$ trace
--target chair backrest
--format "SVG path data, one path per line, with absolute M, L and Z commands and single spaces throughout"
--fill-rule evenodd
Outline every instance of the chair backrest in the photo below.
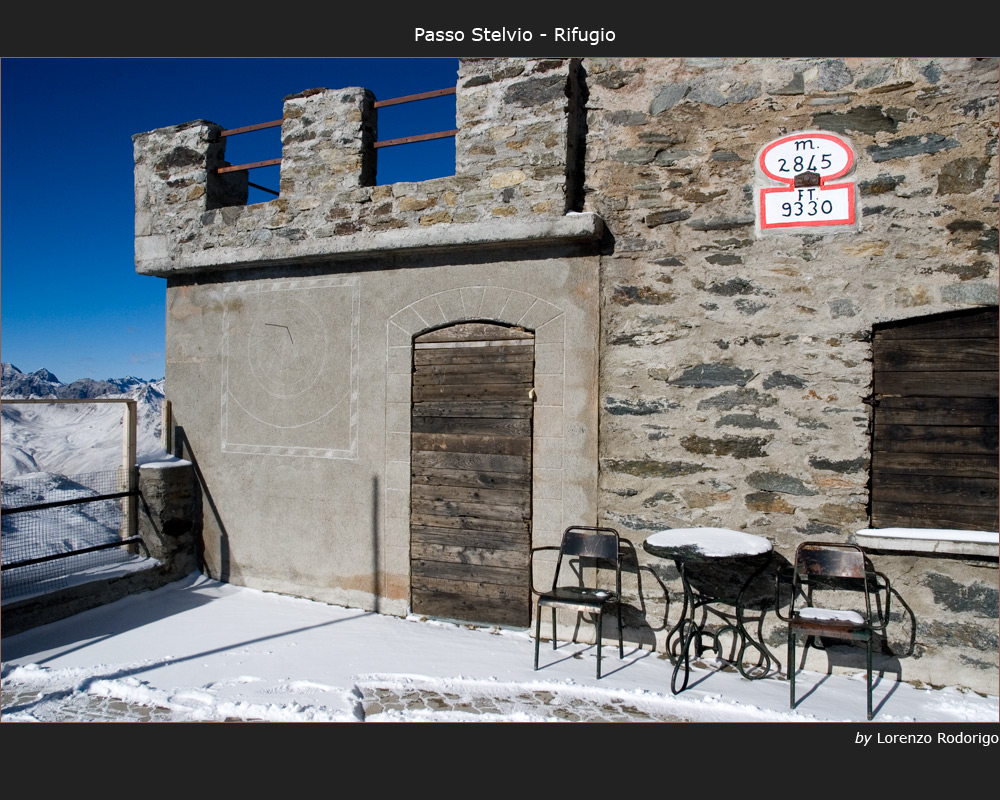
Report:
M 869 580 L 871 576 L 863 549 L 857 545 L 837 543 L 812 542 L 802 544 L 797 548 L 795 558 L 794 589 L 810 592 L 814 589 L 845 590 L 864 593 L 865 607 L 870 616 Z
M 560 549 L 562 555 L 590 557 L 614 561 L 618 560 L 619 552 L 619 535 L 614 529 L 602 528 L 570 527 L 564 532 Z
M 796 570 L 804 577 L 821 577 L 859 579 L 866 579 L 866 569 L 863 550 L 857 545 L 817 543 L 805 543 L 798 547 L 796 555 Z
M 612 562 L 620 580 L 620 539 L 616 530 L 611 528 L 580 526 L 571 526 L 564 531 L 553 581 L 553 586 L 557 585 L 564 556 L 590 558 Z

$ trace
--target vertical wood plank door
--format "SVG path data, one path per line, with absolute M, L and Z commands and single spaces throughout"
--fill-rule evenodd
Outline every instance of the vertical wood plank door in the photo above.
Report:
M 530 621 L 531 490 L 534 359 L 534 335 L 522 329 L 489 323 L 463 323 L 429 332 L 414 338 L 411 423 L 411 606 L 413 613 L 485 624 L 527 627 Z
M 871 512 L 873 527 L 904 527 L 997 530 L 998 522 L 998 360 L 998 314 L 995 308 L 890 326 L 876 331 L 873 337 L 874 414 L 872 447 Z

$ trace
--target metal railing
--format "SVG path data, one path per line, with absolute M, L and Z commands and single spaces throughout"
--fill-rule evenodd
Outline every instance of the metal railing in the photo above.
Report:
M 375 149 L 456 136 L 459 129 L 447 130 L 374 142 Z M 456 94 L 455 86 L 443 89 L 414 94 L 375 102 L 373 108 L 378 109 L 384 107 Z M 282 119 L 245 126 L 222 130 L 219 135 L 221 138 L 282 126 Z M 278 165 L 283 161 L 279 158 L 222 167 L 216 170 L 216 174 L 221 174 Z M 280 194 L 272 189 L 249 183 L 255 188 L 276 195 Z

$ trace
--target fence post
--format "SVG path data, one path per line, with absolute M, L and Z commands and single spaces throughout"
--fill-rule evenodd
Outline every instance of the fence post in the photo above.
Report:
M 130 492 L 129 496 L 122 501 L 126 504 L 123 510 L 125 525 L 124 538 L 135 536 L 138 529 L 138 506 L 136 494 L 138 486 L 137 477 L 137 402 L 133 400 L 125 400 L 123 412 L 123 448 L 122 461 L 126 476 L 127 485 L 123 488 Z M 134 545 L 129 545 L 129 552 L 137 551 Z

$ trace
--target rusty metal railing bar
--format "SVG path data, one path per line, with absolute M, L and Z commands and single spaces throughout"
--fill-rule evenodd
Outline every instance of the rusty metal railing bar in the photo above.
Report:
M 398 138 L 396 139 L 375 142 L 374 146 L 376 149 L 415 142 L 442 138 L 453 137 L 458 133 L 458 129 Z
M 456 87 L 451 87 L 374 102 L 374 108 L 378 109 L 383 107 L 456 94 Z M 455 136 L 459 129 L 450 130 L 374 142 L 374 148 L 380 148 Z M 219 136 L 224 137 L 280 126 L 284 120 L 281 119 L 220 131 Z M 277 165 L 281 163 L 281 158 L 217 168 L 216 173 L 221 174 Z M 250 183 L 255 188 L 278 195 L 276 191 Z
M 444 89 L 431 91 L 374 102 L 375 109 L 387 106 L 399 104 L 448 95 L 456 94 L 456 87 L 452 87 Z
M 281 163 L 281 158 L 280 158 L 244 164 L 221 167 L 216 170 L 217 174 L 222 174 L 230 172 L 247 170 L 257 168 L 277 165 Z
M 236 135 L 279 126 L 283 123 L 283 119 L 280 119 L 272 121 L 220 131 L 219 136 L 224 137 Z
M 375 101 L 374 108 L 379 108 L 443 96 L 456 94 L 456 87 L 442 89 L 379 101 Z M 273 121 L 224 130 L 219 133 L 220 137 L 231 136 L 279 126 L 283 123 L 283 119 L 273 120 Z

